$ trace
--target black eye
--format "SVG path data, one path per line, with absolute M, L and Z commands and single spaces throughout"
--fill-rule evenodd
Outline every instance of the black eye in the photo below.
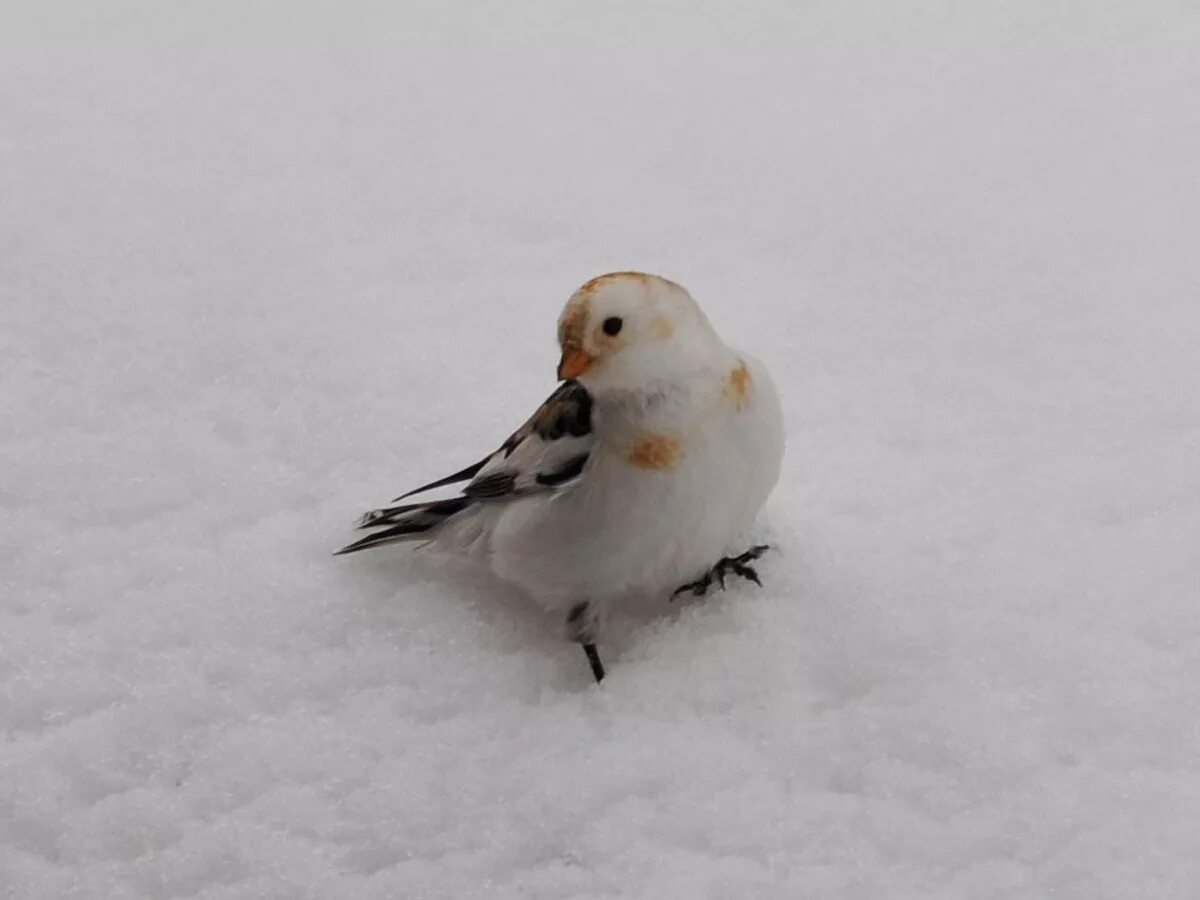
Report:
M 623 320 L 619 317 L 609 317 L 603 322 L 602 327 L 603 331 L 608 335 L 613 336 L 617 335 L 621 330 L 623 326 Z

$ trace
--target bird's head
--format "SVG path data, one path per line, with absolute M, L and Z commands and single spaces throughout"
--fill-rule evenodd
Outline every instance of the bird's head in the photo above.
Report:
M 562 354 L 558 369 L 558 378 L 579 380 L 592 392 L 639 390 L 653 383 L 685 378 L 703 368 L 722 345 L 705 316 L 685 289 L 663 277 L 633 272 L 620 272 L 603 275 L 588 281 L 571 296 L 558 321 L 558 336 Z

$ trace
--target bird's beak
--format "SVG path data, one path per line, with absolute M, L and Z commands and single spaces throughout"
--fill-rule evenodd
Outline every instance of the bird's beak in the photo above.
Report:
M 565 349 L 559 364 L 557 372 L 559 380 L 571 379 L 576 378 L 587 370 L 593 361 L 593 357 L 580 347 L 573 349 Z

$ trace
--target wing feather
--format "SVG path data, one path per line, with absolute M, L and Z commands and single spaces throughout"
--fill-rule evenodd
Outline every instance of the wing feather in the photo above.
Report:
M 471 479 L 475 476 L 491 457 L 485 457 L 484 459 L 453 474 L 439 479 L 412 490 L 393 499 L 396 502 L 426 491 Z
M 344 553 L 398 541 L 430 538 L 436 530 L 456 516 L 478 504 L 503 502 L 532 494 L 564 490 L 583 477 L 595 440 L 592 431 L 592 399 L 585 388 L 576 381 L 566 381 L 558 387 L 533 415 L 494 452 L 477 463 L 397 497 L 393 503 L 425 491 L 466 481 L 459 496 L 443 500 L 389 506 L 367 512 L 357 522 L 359 528 L 381 529 L 337 552 Z
M 463 491 L 465 495 L 494 500 L 548 490 L 560 490 L 581 476 L 594 444 L 592 429 L 592 399 L 584 387 L 575 381 L 566 381 L 540 406 L 538 410 L 487 459 Z

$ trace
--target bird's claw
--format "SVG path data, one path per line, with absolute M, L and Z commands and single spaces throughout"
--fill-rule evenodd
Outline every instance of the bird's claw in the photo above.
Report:
M 752 567 L 738 563 L 734 563 L 731 567 L 735 574 L 753 582 L 760 587 L 762 587 L 762 583 L 755 569 Z
M 682 593 L 689 591 L 695 596 L 703 596 L 709 591 L 715 578 L 722 590 L 726 588 L 725 576 L 731 572 L 740 577 L 753 582 L 761 588 L 762 583 L 756 570 L 747 563 L 759 558 L 769 549 L 769 545 L 755 545 L 743 553 L 733 557 L 725 557 L 720 560 L 701 578 L 696 581 L 682 585 L 672 593 L 672 599 Z

